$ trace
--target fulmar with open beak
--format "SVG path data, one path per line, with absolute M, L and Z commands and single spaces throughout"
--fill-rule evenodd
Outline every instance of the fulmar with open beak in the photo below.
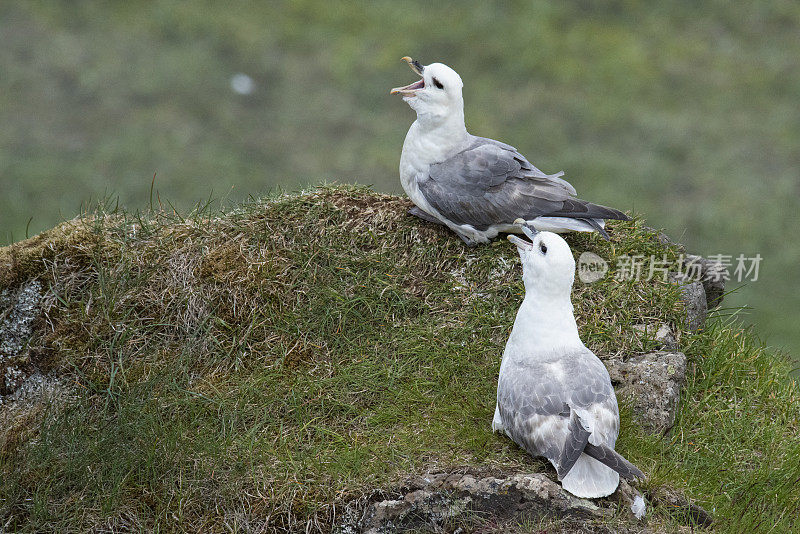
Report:
M 519 309 L 503 355 L 498 378 L 497 403 L 492 425 L 494 431 L 504 433 L 533 456 L 543 456 L 551 462 L 564 489 L 578 497 L 595 498 L 609 495 L 617 489 L 620 476 L 630 479 L 645 477 L 639 469 L 614 450 L 620 427 L 617 399 L 607 370 L 602 362 L 580 339 L 571 301 L 571 291 L 574 280 L 575 262 L 569 246 L 560 236 L 549 232 L 535 232 L 522 221 L 516 221 L 527 239 L 511 235 L 507 238 L 515 244 L 522 263 L 525 297 Z M 644 504 L 642 500 L 635 508 L 642 513 Z
M 520 217 L 537 230 L 556 232 L 577 231 L 597 231 L 607 239 L 608 235 L 604 228 L 606 219 L 629 220 L 628 216 L 617 210 L 578 199 L 574 188 L 562 177 L 564 173 L 545 174 L 532 164 L 512 146 L 491 139 L 473 136 L 465 128 L 461 78 L 453 69 L 439 62 L 424 66 L 409 57 L 403 58 L 421 79 L 409 85 L 392 89 L 391 94 L 400 94 L 418 116 L 406 134 L 400 162 L 401 185 L 415 205 L 410 213 L 428 221 L 447 226 L 469 245 L 487 243 L 501 232 L 520 233 L 520 227 L 512 222 Z

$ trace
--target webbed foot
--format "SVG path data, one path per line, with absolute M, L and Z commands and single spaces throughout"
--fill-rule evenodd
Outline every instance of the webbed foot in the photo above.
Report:
M 459 232 L 455 232 L 468 247 L 472 248 L 478 245 L 478 241 L 476 241 Z

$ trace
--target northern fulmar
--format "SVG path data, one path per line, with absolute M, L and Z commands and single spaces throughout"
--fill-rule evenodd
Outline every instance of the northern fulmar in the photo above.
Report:
M 494 431 L 503 432 L 532 455 L 546 457 L 555 468 L 564 489 L 578 497 L 595 498 L 609 495 L 617 489 L 620 475 L 626 478 L 643 477 L 643 473 L 614 450 L 620 427 L 617 399 L 606 368 L 596 355 L 584 345 L 579 336 L 570 295 L 574 278 L 575 264 L 569 245 L 555 233 L 531 231 L 521 220 L 516 222 L 531 241 L 512 235 L 508 237 L 517 247 L 523 267 L 523 280 L 526 293 L 518 312 L 502 358 L 497 387 L 497 403 L 492 425 Z
M 545 174 L 532 164 L 512 146 L 498 141 L 469 134 L 465 128 L 461 78 L 453 69 L 441 63 L 434 63 L 424 66 L 409 57 L 404 58 L 421 79 L 409 85 L 392 89 L 391 94 L 400 94 L 418 116 L 406 135 L 400 162 L 400 175 L 402 187 L 415 205 L 410 213 L 425 220 L 447 226 L 468 245 L 487 243 L 501 232 L 519 233 L 520 228 L 512 222 L 520 217 L 536 229 L 555 232 L 576 231 L 596 231 L 608 239 L 604 226 L 606 219 L 628 220 L 628 216 L 617 210 L 578 199 L 574 187 L 561 177 L 565 173 Z

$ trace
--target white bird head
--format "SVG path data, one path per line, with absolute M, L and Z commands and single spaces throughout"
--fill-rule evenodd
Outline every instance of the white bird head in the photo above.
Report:
M 421 76 L 421 80 L 403 87 L 392 88 L 391 94 L 401 94 L 410 107 L 416 111 L 419 120 L 429 123 L 437 123 L 452 117 L 460 117 L 463 124 L 463 102 L 462 91 L 463 83 L 459 75 L 451 68 L 441 63 L 434 63 L 424 66 L 409 57 L 402 57 L 416 73 Z
M 523 277 L 526 293 L 534 292 L 540 296 L 569 296 L 574 281 L 575 269 L 575 262 L 569 246 L 564 239 L 555 233 L 547 232 L 537 232 L 526 225 L 520 224 L 522 231 L 531 241 L 512 235 L 508 236 L 509 241 L 516 245 L 523 267 Z

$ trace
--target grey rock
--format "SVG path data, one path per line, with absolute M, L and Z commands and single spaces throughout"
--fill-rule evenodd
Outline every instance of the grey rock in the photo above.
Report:
M 469 474 L 456 474 L 442 473 L 414 478 L 405 491 L 394 498 L 368 503 L 360 514 L 354 514 L 352 509 L 342 516 L 347 519 L 337 525 L 333 532 L 346 533 L 359 532 L 373 534 L 404 531 L 408 529 L 429 529 L 436 532 L 443 525 L 455 526 L 460 523 L 466 525 L 471 518 L 491 516 L 494 521 L 534 516 L 555 519 L 573 518 L 579 524 L 614 516 L 617 504 L 608 500 L 598 504 L 588 500 L 577 498 L 564 491 L 559 484 L 543 473 L 510 475 L 504 478 L 488 477 L 478 478 Z
M 657 229 L 647 226 L 642 227 L 655 233 L 654 241 L 662 245 L 674 247 L 681 253 L 685 253 L 685 247 L 681 244 L 674 241 L 665 233 Z
M 411 511 L 414 506 L 411 502 L 418 499 L 418 496 L 411 498 L 413 494 L 408 494 L 405 499 L 393 500 L 385 500 L 373 505 L 370 517 L 369 515 L 366 523 L 372 527 L 366 532 L 377 532 L 379 527 L 386 527 L 394 524 L 397 519 L 405 516 Z
M 636 324 L 631 327 L 646 340 L 653 341 L 657 346 L 661 350 L 673 351 L 678 349 L 679 345 L 672 330 L 668 324 L 649 323 L 645 324 Z
M 27 283 L 15 290 L 3 289 L 0 293 L 0 404 L 2 404 L 2 397 L 15 391 L 25 380 L 29 374 L 24 350 L 33 332 L 34 321 L 40 315 L 41 283 L 35 280 Z
M 650 500 L 662 506 L 662 508 L 675 517 L 679 518 L 684 521 L 691 527 L 696 527 L 707 528 L 713 526 L 714 520 L 710 513 L 675 490 L 665 486 L 651 488 L 648 492 L 648 496 Z
M 681 300 L 684 305 L 686 313 L 686 327 L 693 332 L 702 329 L 708 314 L 708 305 L 704 287 L 700 281 L 694 280 L 685 274 L 677 273 L 670 273 L 669 280 L 680 286 L 681 296 Z
M 662 324 L 655 333 L 654 340 L 659 344 L 662 349 L 669 350 L 678 350 L 678 344 L 670 327 L 666 324 Z
M 708 259 L 698 255 L 688 254 L 683 244 L 674 241 L 664 233 L 653 228 L 645 226 L 645 228 L 655 232 L 654 240 L 662 245 L 672 247 L 677 250 L 680 255 L 682 273 L 687 274 L 690 279 L 701 282 L 704 288 L 707 301 L 707 309 L 713 309 L 719 306 L 723 299 L 725 283 L 728 277 L 727 269 L 719 262 Z
M 622 479 L 618 490 L 610 497 L 593 501 L 577 498 L 564 491 L 559 484 L 543 473 L 502 475 L 498 477 L 484 475 L 437 473 L 412 478 L 407 485 L 390 495 L 380 490 L 351 501 L 344 506 L 332 531 L 337 534 L 384 534 L 406 532 L 504 532 L 515 531 L 520 521 L 527 520 L 552 533 L 654 534 L 664 532 L 655 525 L 649 525 L 646 517 L 638 521 L 631 510 L 634 500 L 643 495 Z M 694 526 L 711 524 L 711 515 L 689 502 L 680 493 L 665 487 L 654 487 L 644 496 L 647 501 L 676 506 L 678 511 L 685 511 L 688 528 L 680 527 L 669 532 L 689 532 Z
M 38 372 L 34 372 L 25 379 L 14 392 L 4 397 L 0 396 L 0 444 L 4 440 L 3 431 L 12 427 L 11 422 L 15 418 L 20 417 L 34 409 L 37 405 L 48 404 L 53 407 L 66 405 L 70 403 L 76 398 L 70 384 L 55 375 L 43 375 Z
M 654 433 L 665 433 L 673 426 L 678 405 L 680 390 L 685 380 L 687 356 L 680 352 L 659 351 L 652 353 L 630 357 L 625 360 L 619 359 L 610 359 L 605 362 L 612 380 L 616 387 L 618 397 L 627 398 L 633 409 L 635 416 L 643 427 Z
M 715 261 L 696 255 L 686 254 L 683 263 L 687 272 L 692 276 L 694 270 L 697 272 L 695 279 L 701 282 L 704 288 L 707 306 L 708 309 L 714 309 L 720 305 L 723 299 L 725 288 L 725 282 L 729 275 L 726 268 L 719 262 Z

